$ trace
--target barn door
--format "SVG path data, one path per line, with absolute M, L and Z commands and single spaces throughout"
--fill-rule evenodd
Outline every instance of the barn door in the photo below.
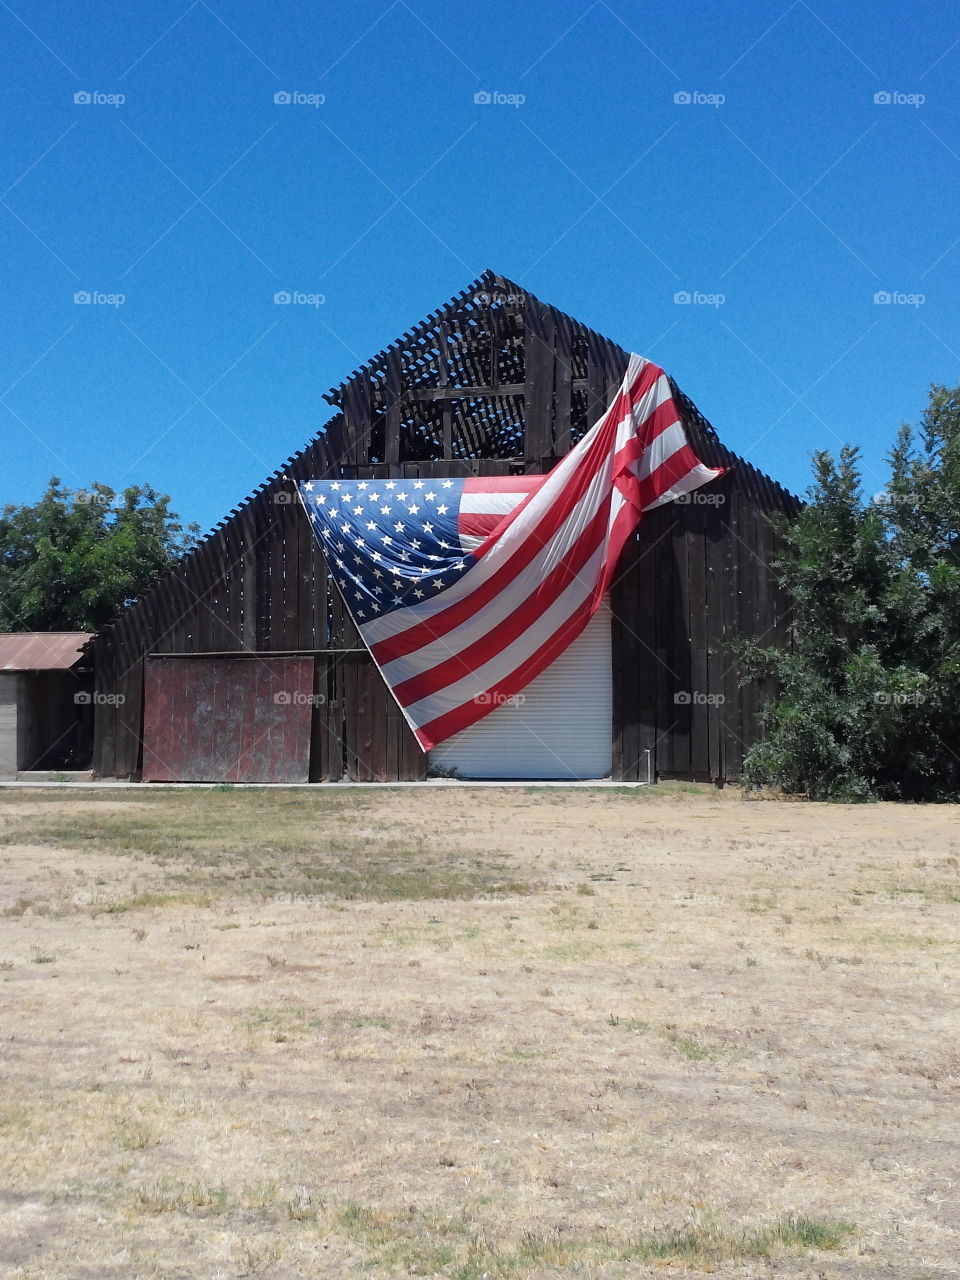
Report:
M 575 642 L 519 694 L 516 700 L 496 709 L 479 722 L 448 739 L 430 752 L 431 768 L 455 769 L 460 777 L 479 779 L 593 779 L 608 776 L 612 766 L 612 686 L 611 611 L 605 602 Z
M 144 781 L 284 783 L 308 782 L 312 711 L 315 699 L 313 658 L 248 658 L 230 659 L 180 658 L 148 658 L 145 664 L 143 774 Z

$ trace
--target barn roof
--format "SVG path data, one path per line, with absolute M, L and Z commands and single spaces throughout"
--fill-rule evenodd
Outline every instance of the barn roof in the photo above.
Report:
M 88 642 L 93 639 L 94 633 L 84 632 L 25 632 L 21 633 L 0 633 L 0 671 L 15 671 L 66 670 L 75 665 L 82 655 L 81 651 Z

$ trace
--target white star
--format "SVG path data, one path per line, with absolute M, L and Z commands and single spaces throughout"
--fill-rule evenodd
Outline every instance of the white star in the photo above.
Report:
M 358 489 L 360 490 L 364 490 L 368 487 L 366 481 L 359 482 Z
M 418 550 L 421 546 L 421 542 L 416 539 L 411 540 L 411 545 L 414 550 Z
M 396 495 L 397 499 L 405 502 L 407 497 L 406 492 L 398 491 Z
M 341 526 L 341 531 L 345 533 L 349 533 L 351 528 L 350 524 L 348 522 L 344 522 Z
M 410 557 L 410 553 L 406 551 L 400 551 L 400 559 L 403 561 L 407 561 Z
M 397 596 L 394 596 L 392 601 L 394 605 L 400 605 L 403 603 L 401 597 Z
M 378 562 L 382 557 L 380 552 L 375 551 L 371 553 L 371 558 L 374 562 Z M 374 576 L 380 576 L 378 573 Z
M 359 506 L 353 509 L 353 515 L 362 515 L 363 512 L 362 507 Z
M 453 564 L 453 568 L 461 572 L 466 566 L 465 561 L 461 560 Z
M 377 527 L 376 522 L 372 521 L 368 521 L 366 525 L 367 529 L 376 529 Z
M 413 487 L 416 489 L 424 489 L 424 482 L 420 480 L 415 482 Z
M 368 496 L 370 501 L 374 502 L 379 501 L 380 494 L 372 490 Z
M 313 488 L 313 481 L 309 481 L 304 483 L 303 487 L 307 492 L 312 492 Z
M 441 487 L 449 489 L 453 486 L 453 481 L 449 480 L 444 480 Z
M 382 514 L 390 514 L 390 507 L 386 505 L 381 508 Z
M 448 509 L 446 505 L 441 504 L 437 509 L 439 514 L 443 515 L 447 513 Z
M 340 541 L 336 543 L 336 549 L 341 552 L 345 551 L 346 547 L 344 541 Z
M 419 512 L 420 508 L 415 504 L 408 507 L 410 513 L 415 515 Z
M 433 491 L 429 491 L 425 496 L 429 501 L 435 501 L 437 495 Z
M 315 496 L 314 500 L 317 504 L 324 505 L 326 502 L 326 497 L 323 493 Z
M 331 489 L 335 491 L 339 490 L 341 486 L 339 482 L 333 482 L 331 485 Z
M 390 545 L 394 540 L 388 535 L 384 535 L 383 541 L 385 545 Z
M 403 527 L 403 522 L 399 521 L 395 523 L 395 530 L 402 533 Z
M 436 579 L 433 584 L 436 590 L 442 590 L 445 585 L 441 579 Z
M 388 481 L 385 486 L 386 489 L 391 490 L 395 489 L 395 483 L 392 481 Z
M 429 533 L 432 532 L 433 526 L 430 522 L 425 522 L 423 527 L 425 532 Z
M 413 593 L 416 598 L 420 599 L 424 598 L 425 593 L 418 588 Z

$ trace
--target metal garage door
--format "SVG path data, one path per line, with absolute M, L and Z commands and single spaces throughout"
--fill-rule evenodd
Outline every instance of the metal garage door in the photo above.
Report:
M 612 763 L 612 690 L 611 611 L 605 603 L 573 644 L 522 692 L 522 702 L 497 708 L 478 723 L 448 739 L 430 752 L 430 766 L 456 770 L 460 777 L 482 779 L 592 779 L 609 775 Z

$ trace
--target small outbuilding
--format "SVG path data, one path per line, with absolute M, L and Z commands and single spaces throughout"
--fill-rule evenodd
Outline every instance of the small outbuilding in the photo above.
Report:
M 0 633 L 0 780 L 12 780 L 24 773 L 86 770 L 90 767 L 93 731 L 93 666 L 85 651 L 94 635 L 87 632 L 25 632 L 21 633 Z

